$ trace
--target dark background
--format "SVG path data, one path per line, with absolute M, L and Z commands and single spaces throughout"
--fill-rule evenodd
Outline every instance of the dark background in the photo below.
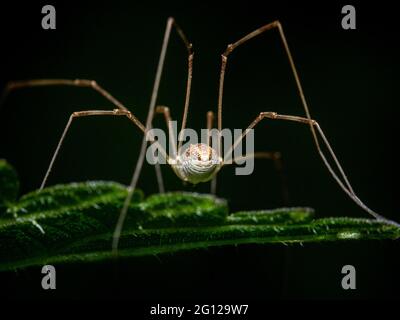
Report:
M 352 2 L 357 12 L 357 30 L 341 29 L 341 9 L 347 2 L 303 2 L 295 5 L 285 1 L 222 2 L 214 3 L 202 1 L 184 2 L 67 2 L 14 1 L 0 6 L 0 26 L 2 31 L 0 69 L 0 86 L 4 87 L 8 80 L 43 78 L 83 78 L 95 80 L 119 99 L 141 120 L 145 121 L 167 16 L 174 16 L 193 44 L 195 52 L 193 84 L 188 126 L 195 129 L 204 128 L 208 109 L 216 112 L 220 58 L 227 45 L 260 26 L 278 18 L 282 23 L 300 75 L 312 115 L 324 129 L 360 198 L 369 206 L 389 218 L 399 221 L 395 192 L 394 134 L 397 123 L 394 109 L 399 105 L 398 86 L 398 29 L 392 16 L 394 9 L 387 3 L 372 4 Z M 317 298 L 398 297 L 398 244 L 391 241 L 279 247 L 244 246 L 238 249 L 218 249 L 201 253 L 195 257 L 186 254 L 147 261 L 141 266 L 124 266 L 119 272 L 135 283 L 135 270 L 145 272 L 146 279 L 154 277 L 154 292 L 189 292 L 188 297 L 204 297 L 213 292 L 216 297 L 308 297 Z M 39 186 L 69 115 L 76 110 L 114 108 L 106 100 L 90 89 L 69 87 L 50 87 L 19 90 L 11 94 L 0 112 L 0 155 L 15 166 L 20 175 L 22 194 Z M 225 85 L 223 125 L 228 128 L 244 128 L 262 111 L 274 111 L 285 114 L 304 115 L 289 66 L 276 30 L 263 35 L 234 52 L 229 59 Z M 113 180 L 128 184 L 133 171 L 141 139 L 140 131 L 124 118 L 93 117 L 75 120 L 66 139 L 49 180 L 49 184 L 86 180 Z M 368 216 L 339 189 L 323 165 L 315 149 L 308 126 L 294 123 L 264 121 L 257 127 L 255 136 L 257 150 L 278 150 L 283 154 L 291 206 L 312 206 L 319 216 Z M 219 175 L 218 195 L 228 199 L 232 210 L 271 208 L 283 206 L 277 174 L 268 160 L 258 160 L 252 176 L 235 177 L 233 168 L 224 169 Z M 162 80 L 158 102 L 169 106 L 174 119 L 181 120 L 186 79 L 186 52 L 173 32 Z M 99 278 L 97 282 L 87 265 L 78 270 L 65 269 L 68 276 L 92 280 L 69 281 L 59 295 L 70 296 L 109 296 L 107 288 L 113 286 L 114 272 L 107 266 L 97 266 Z M 39 270 L 21 275 L 9 274 L 5 281 L 15 296 L 32 294 Z M 348 293 L 340 289 L 341 267 L 345 264 L 354 264 L 360 275 L 358 291 Z M 164 178 L 168 190 L 209 191 L 208 184 L 195 187 L 184 186 L 169 168 L 164 168 Z M 57 30 L 41 29 L 41 7 L 46 4 L 54 4 L 57 11 Z M 146 163 L 139 184 L 146 194 L 157 192 L 154 170 Z M 233 276 L 237 280 L 237 291 L 229 287 Z M 104 290 L 93 290 L 92 281 L 99 283 Z M 153 125 L 164 127 L 161 116 Z M 221 291 L 216 290 L 216 279 L 221 279 Z M 198 277 L 197 286 L 191 282 L 195 273 Z M 127 291 L 131 282 L 122 280 Z M 173 280 L 167 283 L 160 284 L 165 277 Z M 123 288 L 119 296 L 128 296 Z

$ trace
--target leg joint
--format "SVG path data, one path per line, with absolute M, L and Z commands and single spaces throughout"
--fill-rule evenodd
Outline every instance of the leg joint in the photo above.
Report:
M 258 117 L 260 120 L 264 118 L 268 118 L 275 119 L 279 116 L 278 115 L 276 112 L 261 112 Z
M 232 44 L 228 44 L 226 49 L 222 56 L 223 56 L 223 60 L 225 58 L 226 61 L 226 56 L 230 54 L 234 49 L 234 45 Z
M 165 106 L 157 106 L 155 112 L 158 113 L 168 113 L 169 115 L 170 110 L 169 112 L 169 107 Z
M 274 22 L 272 23 L 274 27 L 276 27 L 281 28 L 282 26 L 279 20 L 274 20 L 276 21 L 272 21 Z
M 131 116 L 131 112 L 129 111 L 123 110 L 116 108 L 117 109 L 113 109 L 113 114 L 118 115 L 125 115 L 129 117 Z

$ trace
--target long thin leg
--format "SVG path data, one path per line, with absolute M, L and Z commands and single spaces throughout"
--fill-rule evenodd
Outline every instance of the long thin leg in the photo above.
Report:
M 184 108 L 181 127 L 180 136 L 182 133 L 183 135 L 183 131 L 186 127 L 188 111 L 189 107 L 191 88 L 192 81 L 193 67 L 193 57 L 194 55 L 191 42 L 189 43 L 186 37 L 178 25 L 174 22 L 175 25 L 178 32 L 186 46 L 188 53 L 188 71 L 187 78 L 186 91 Z M 181 136 L 180 137 L 178 144 L 178 149 L 180 149 L 183 143 Z
M 166 122 L 167 127 L 169 131 L 169 139 L 172 146 L 172 150 L 173 154 L 171 155 L 170 153 L 169 157 L 175 159 L 177 154 L 176 139 L 173 128 L 172 127 L 170 111 L 169 107 L 165 106 L 158 106 L 155 108 L 155 112 L 159 114 L 163 114 Z
M 69 79 L 31 79 L 33 80 L 12 81 L 7 84 L 5 89 L 0 100 L 0 109 L 6 98 L 13 90 L 30 87 L 49 86 L 70 86 L 91 88 L 100 94 L 104 97 L 120 110 L 125 111 L 129 111 L 123 104 L 104 89 L 93 80 L 81 79 L 77 79 L 73 80 Z M 162 178 L 161 171 L 159 164 L 156 164 L 155 167 L 156 175 L 160 193 L 164 193 L 164 186 Z M 144 125 L 132 114 L 130 115 L 135 122 L 141 129 L 144 133 Z
M 174 132 L 172 126 L 171 122 L 172 120 L 170 115 L 170 111 L 169 107 L 165 106 L 157 106 L 155 109 L 155 114 L 163 114 L 164 116 L 169 133 L 170 142 L 172 146 L 172 154 L 173 155 L 169 154 L 169 158 L 176 159 L 177 152 L 176 145 L 176 140 Z M 164 183 L 163 180 L 161 167 L 159 163 L 156 163 L 155 166 L 156 175 L 159 187 L 159 192 L 161 193 L 165 193 Z
M 80 79 L 70 80 L 72 79 L 31 79 L 33 80 L 13 81 L 9 82 L 6 87 L 1 98 L 0 103 L 0 109 L 2 104 L 11 91 L 22 88 L 30 87 L 47 86 L 69 86 L 84 87 L 91 88 L 100 94 L 113 104 L 119 109 L 125 111 L 129 110 L 118 100 L 114 97 L 107 91 L 97 84 L 97 82 L 92 80 Z M 164 185 L 160 165 L 156 163 L 155 168 L 156 176 L 159 188 L 159 192 L 162 193 L 164 192 Z M 131 117 L 144 133 L 145 129 L 142 123 L 132 114 L 130 114 Z
M 282 27 L 280 21 L 274 21 L 250 33 L 236 42 L 228 45 L 226 51 L 221 55 L 222 59 L 219 88 L 218 109 L 218 129 L 222 131 L 222 101 L 225 73 L 228 55 L 236 48 L 244 43 L 266 31 L 277 28 L 287 56 L 296 84 L 297 88 L 304 110 L 306 114 L 306 118 L 283 116 L 281 117 L 291 117 L 285 119 L 309 124 L 315 144 L 322 159 L 332 175 L 345 192 L 360 206 L 369 213 L 378 219 L 385 219 L 364 205 L 359 198 L 355 195 L 354 191 L 337 158 L 330 146 L 320 127 L 311 117 L 309 109 L 295 65 Z M 324 142 L 327 147 L 344 182 L 341 181 L 329 164 L 321 149 L 320 143 L 315 128 L 316 127 Z M 237 144 L 235 143 L 231 150 L 233 150 Z M 253 127 L 250 125 L 249 129 Z M 219 138 L 219 145 L 221 143 Z M 259 121 L 259 119 L 253 126 Z
M 51 159 L 51 161 L 42 182 L 39 190 L 43 189 L 45 185 L 53 166 L 66 135 L 74 119 L 81 117 L 90 116 L 125 116 L 135 124 L 140 130 L 144 132 L 145 128 L 137 123 L 135 118 L 131 112 L 123 110 L 116 109 L 112 111 L 104 110 L 93 110 L 81 111 L 73 112 L 70 117 L 65 127 L 61 137 L 57 145 L 57 147 Z M 160 181 L 160 177 L 156 177 L 161 188 L 160 192 L 164 192 L 163 187 L 162 175 Z
M 164 116 L 167 126 L 169 130 L 169 135 L 170 139 L 174 139 L 169 143 L 172 143 L 173 149 L 173 154 L 172 156 L 174 160 L 176 156 L 176 150 L 175 139 L 171 124 L 171 120 L 169 108 L 165 106 L 157 106 L 155 109 L 155 114 L 164 114 Z M 157 180 L 159 187 L 159 193 L 165 193 L 165 189 L 163 179 L 161 167 L 161 165 L 157 162 L 155 165 L 155 169 Z M 171 157 L 171 155 L 168 156 Z
M 161 167 L 159 163 L 156 163 L 155 165 L 155 169 L 156 177 L 159 189 L 159 193 L 165 193 L 165 189 L 164 184 L 162 173 Z
M 161 51 L 150 101 L 148 115 L 147 114 L 145 135 L 143 139 L 139 156 L 135 168 L 125 201 L 116 225 L 113 237 L 112 248 L 113 253 L 117 254 L 119 240 L 128 209 L 130 203 L 140 175 L 144 160 L 147 143 L 146 137 L 147 133 L 152 127 L 152 121 L 154 114 L 161 78 L 166 54 L 172 27 L 174 26 L 185 45 L 189 53 L 188 64 L 188 77 L 185 102 L 183 124 L 187 123 L 186 122 L 187 113 L 189 102 L 192 73 L 192 64 L 193 58 L 192 45 L 188 42 L 186 37 L 173 18 L 168 18 L 163 40 Z
M 68 79 L 31 79 L 33 80 L 12 81 L 7 84 L 4 90 L 1 102 L 4 102 L 5 98 L 13 91 L 17 89 L 30 87 L 49 86 L 68 86 L 83 87 L 90 88 L 94 90 L 104 97 L 118 108 L 125 111 L 129 110 L 118 100 L 114 97 L 107 91 L 97 84 L 97 82 L 93 80 L 81 79 L 74 79 L 76 80 Z
M 208 142 L 208 146 L 211 146 L 211 139 L 210 130 L 213 128 L 214 124 L 215 117 L 213 112 L 212 111 L 208 111 L 207 114 L 207 122 Z M 211 194 L 216 195 L 217 181 L 217 177 L 218 173 L 214 175 L 214 176 L 210 183 L 210 192 Z
M 118 100 L 114 97 L 107 91 L 98 85 L 96 81 L 84 79 L 77 79 L 73 80 L 69 79 L 31 79 L 33 80 L 12 81 L 7 84 L 5 89 L 0 99 L 0 110 L 6 98 L 10 92 L 17 89 L 29 87 L 50 86 L 70 86 L 91 88 L 100 94 L 113 104 L 119 109 L 123 111 L 128 111 L 128 109 Z M 161 169 L 159 164 L 155 164 L 155 170 L 160 193 L 164 193 L 164 184 L 162 178 Z M 131 113 L 131 117 L 144 133 L 145 129 L 142 123 Z
M 215 115 L 214 117 L 214 112 L 210 111 L 208 111 L 207 114 L 207 121 L 208 139 L 208 146 L 211 146 L 211 138 L 210 131 L 213 127 L 214 125 Z
M 282 156 L 280 152 L 255 152 L 255 153 L 244 155 L 246 156 L 237 157 L 233 159 L 236 164 L 247 160 L 252 158 L 257 159 L 265 159 L 272 160 L 274 164 L 275 169 L 278 173 L 280 179 L 281 185 L 281 191 L 284 205 L 285 204 L 286 206 L 289 202 L 289 194 L 286 179 L 286 175 L 284 174 Z
M 245 137 L 249 130 L 254 128 L 260 121 L 266 118 L 276 120 L 284 120 L 297 122 L 309 125 L 316 128 L 330 154 L 333 159 L 336 166 L 343 175 L 345 175 L 343 170 L 330 144 L 320 126 L 315 120 L 302 117 L 287 115 L 281 115 L 274 112 L 262 112 L 250 125 L 242 135 L 234 144 L 235 146 Z M 387 219 L 372 210 L 368 207 L 360 200 L 351 187 L 347 187 L 337 175 L 331 166 L 325 155 L 319 145 L 317 143 L 317 149 L 325 165 L 329 171 L 332 176 L 347 195 L 359 206 L 367 212 L 378 220 L 384 221 L 393 225 L 400 226 L 400 224 L 393 221 Z M 345 181 L 349 184 L 348 180 Z
M 227 61 L 229 55 L 233 50 L 241 45 L 266 31 L 277 28 L 287 56 L 296 84 L 297 88 L 307 119 L 311 121 L 311 117 L 308 105 L 306 101 L 298 73 L 283 30 L 281 23 L 278 20 L 265 25 L 243 37 L 236 42 L 228 45 L 226 51 L 221 55 L 222 59 L 219 88 L 218 109 L 218 129 L 222 130 L 222 100 L 224 83 L 224 79 Z M 318 149 L 320 150 L 320 144 L 314 126 L 310 122 L 310 127 L 314 141 Z M 346 176 L 340 166 L 337 166 L 345 183 L 350 192 L 354 193 L 354 192 Z
M 81 117 L 92 116 L 125 116 L 141 129 L 144 133 L 145 128 L 137 123 L 134 117 L 131 112 L 118 109 L 112 111 L 106 110 L 92 110 L 73 112 L 70 117 L 65 127 L 56 149 L 52 157 L 48 168 L 42 182 L 39 190 L 43 189 L 45 185 L 49 175 L 52 169 L 60 149 L 62 145 L 66 135 L 74 119 Z

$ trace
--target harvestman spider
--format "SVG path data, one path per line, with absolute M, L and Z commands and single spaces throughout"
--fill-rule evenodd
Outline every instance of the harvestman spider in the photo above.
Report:
M 90 110 L 73 112 L 63 132 L 41 185 L 40 190 L 44 187 L 67 132 L 73 120 L 80 117 L 91 116 L 125 116 L 135 124 L 144 134 L 139 156 L 124 205 L 115 228 L 113 240 L 113 251 L 116 252 L 123 225 L 132 196 L 137 184 L 143 163 L 147 144 L 147 135 L 152 127 L 152 120 L 156 113 L 163 114 L 170 132 L 171 119 L 168 106 L 156 106 L 157 97 L 168 44 L 172 27 L 174 27 L 187 50 L 188 56 L 188 68 L 185 103 L 181 128 L 181 134 L 186 126 L 190 98 L 193 63 L 193 52 L 192 45 L 173 18 L 169 18 L 167 22 L 147 117 L 145 126 L 118 100 L 94 81 L 78 79 L 74 80 L 64 79 L 40 79 L 10 82 L 6 87 L 3 98 L 11 91 L 15 89 L 27 87 L 61 85 L 91 88 L 103 96 L 117 108 L 113 110 Z M 399 226 L 396 222 L 387 219 L 367 207 L 356 195 L 333 150 L 317 121 L 312 119 L 309 110 L 297 71 L 280 21 L 275 21 L 259 28 L 233 43 L 228 45 L 222 56 L 219 84 L 217 126 L 219 133 L 222 129 L 222 113 L 224 81 L 228 58 L 233 51 L 246 42 L 269 30 L 277 29 L 289 62 L 296 84 L 299 96 L 305 112 L 306 117 L 279 114 L 275 112 L 261 112 L 237 140 L 233 144 L 227 154 L 230 154 L 248 133 L 252 129 L 261 121 L 265 119 L 276 120 L 287 120 L 309 125 L 318 152 L 329 172 L 346 194 L 359 206 L 376 219 Z M 181 152 L 182 142 L 180 138 L 174 158 L 169 158 L 165 151 L 161 150 L 176 174 L 182 180 L 194 183 L 204 182 L 212 180 L 212 190 L 215 191 L 215 178 L 219 170 L 226 164 L 221 157 L 221 135 L 219 135 L 217 151 L 208 144 L 194 144 L 189 147 L 186 152 Z M 279 162 L 278 153 L 260 152 L 245 157 L 253 157 L 268 158 Z M 330 155 L 339 174 L 333 169 L 322 150 L 319 138 L 321 138 Z M 214 115 L 210 110 L 207 114 L 207 128 L 211 130 Z M 158 164 L 156 169 L 160 192 L 163 192 L 163 185 Z

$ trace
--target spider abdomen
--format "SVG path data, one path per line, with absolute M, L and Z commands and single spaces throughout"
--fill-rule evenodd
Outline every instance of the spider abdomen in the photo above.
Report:
M 206 182 L 212 179 L 221 167 L 222 161 L 215 150 L 207 145 L 202 143 L 197 144 L 192 144 L 186 149 L 178 155 L 174 164 L 172 164 L 172 168 L 179 178 L 185 181 L 195 184 L 202 182 Z

